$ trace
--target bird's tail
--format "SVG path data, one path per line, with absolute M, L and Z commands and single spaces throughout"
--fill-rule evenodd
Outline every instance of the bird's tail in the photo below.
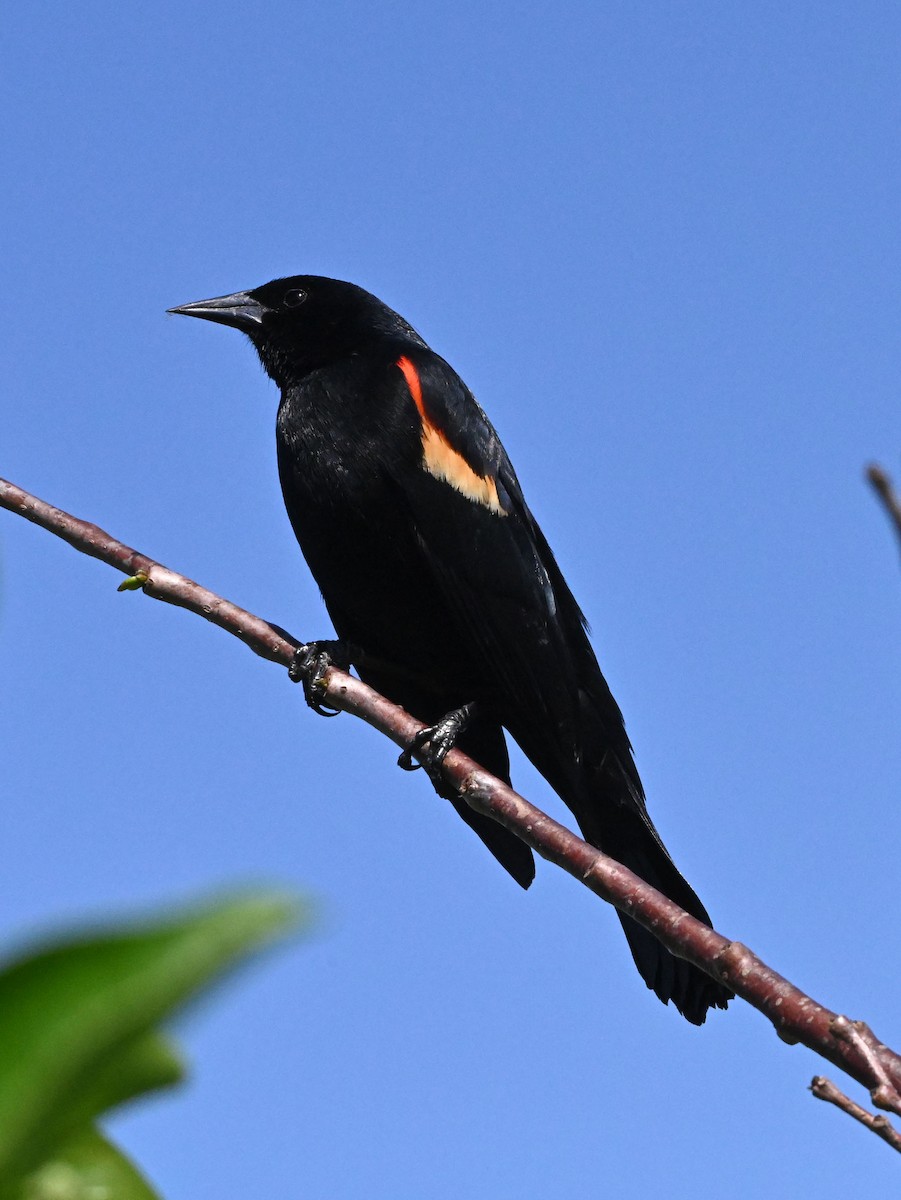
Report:
M 646 984 L 665 1003 L 672 1002 L 678 1011 L 690 1022 L 697 1025 L 704 1023 L 708 1008 L 725 1008 L 733 993 L 686 960 L 675 956 L 650 932 L 629 917 L 618 913 L 635 963 Z M 699 921 L 711 926 L 708 913 L 695 893 L 676 868 L 650 822 L 643 813 L 618 808 L 614 818 L 600 834 L 596 843 L 609 855 L 625 866 Z M 596 840 L 592 830 L 585 832 L 592 842 Z

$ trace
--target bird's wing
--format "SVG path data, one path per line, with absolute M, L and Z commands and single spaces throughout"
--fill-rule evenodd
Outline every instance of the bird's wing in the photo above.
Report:
M 702 922 L 711 923 L 705 908 L 673 863 L 649 816 L 621 714 L 597 665 L 581 613 L 523 496 L 509 459 L 481 408 L 450 367 L 439 358 L 411 352 L 397 364 L 421 425 L 422 457 L 417 469 L 399 468 L 397 479 L 405 495 L 421 552 L 447 605 L 482 660 L 495 693 L 499 719 L 574 814 L 586 838 L 629 867 Z M 620 913 L 634 959 L 645 982 L 666 1002 L 672 999 L 689 1020 L 701 1024 L 710 1005 L 724 1007 L 732 994 L 684 960 L 674 958 L 650 932 Z
M 586 635 L 584 619 L 524 498 L 513 467 L 498 437 L 476 400 L 449 365 L 436 355 L 413 349 L 396 362 L 399 385 L 405 387 L 421 427 L 422 458 L 418 469 L 399 471 L 398 480 L 406 497 L 421 551 L 451 610 L 483 660 L 497 696 L 502 719 L 534 761 L 546 756 L 570 763 L 576 780 L 582 775 L 586 703 L 591 710 L 591 737 L 604 742 L 603 753 L 622 756 L 629 796 L 624 801 L 645 809 L 619 710 L 602 677 Z

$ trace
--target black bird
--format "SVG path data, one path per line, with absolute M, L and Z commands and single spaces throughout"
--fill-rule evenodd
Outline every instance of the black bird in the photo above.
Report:
M 457 745 L 489 771 L 509 783 L 506 729 L 573 813 L 586 839 L 625 865 L 702 922 L 711 923 L 705 908 L 673 864 L 649 816 L 622 716 L 602 674 L 587 636 L 586 622 L 532 513 L 498 436 L 465 383 L 402 317 L 359 286 L 323 277 L 299 276 L 169 310 L 235 327 L 250 337 L 264 368 L 282 391 L 277 420 L 278 466 L 290 522 L 342 642 L 363 649 L 354 662 L 363 680 L 428 723 L 438 723 L 449 711 L 464 709 Z M 732 994 L 685 960 L 674 957 L 649 932 L 620 915 L 632 954 L 645 983 L 696 1025 L 703 1023 L 708 1007 L 725 1007 Z M 532 851 L 514 834 L 449 795 L 457 810 L 519 884 L 527 888 L 535 875 Z

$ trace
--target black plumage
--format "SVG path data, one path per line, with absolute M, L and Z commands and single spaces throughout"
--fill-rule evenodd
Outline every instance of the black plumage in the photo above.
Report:
M 356 285 L 314 276 L 300 276 L 171 310 L 237 327 L 250 337 L 266 370 L 282 391 L 276 426 L 279 473 L 290 522 L 341 639 L 363 649 L 367 661 L 358 665 L 361 678 L 426 722 L 436 722 L 448 711 L 476 701 L 476 716 L 457 744 L 492 773 L 509 782 L 506 729 L 572 811 L 585 838 L 619 860 L 700 920 L 710 923 L 704 907 L 674 865 L 650 819 L 622 716 L 597 664 L 582 614 L 529 508 L 503 445 L 461 377 L 398 314 Z M 702 1023 L 709 1007 L 724 1007 L 731 994 L 685 960 L 673 957 L 646 929 L 620 916 L 634 959 L 647 985 L 694 1023 Z M 457 800 L 454 807 L 516 880 L 526 888 L 535 874 L 532 853 L 514 834 Z

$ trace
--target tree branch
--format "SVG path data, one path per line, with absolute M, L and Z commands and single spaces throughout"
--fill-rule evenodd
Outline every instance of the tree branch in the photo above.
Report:
M 815 1097 L 835 1105 L 883 1139 L 896 1151 L 901 1152 L 901 1135 L 884 1116 L 871 1114 L 847 1096 L 834 1084 L 823 1076 L 815 1076 L 809 1088 Z
M 880 498 L 887 513 L 894 526 L 900 540 L 901 538 L 901 501 L 894 489 L 891 480 L 882 467 L 877 464 L 871 464 L 867 469 L 866 475 L 874 490 Z
M 687 959 L 763 1013 L 784 1041 L 804 1044 L 867 1088 L 875 1105 L 901 1115 L 901 1057 L 879 1041 L 867 1026 L 828 1010 L 768 966 L 744 945 L 726 938 L 695 919 L 619 863 L 588 844 L 476 764 L 456 748 L 444 760 L 444 773 L 472 808 L 502 823 L 551 863 L 557 864 L 597 895 L 650 930 L 674 954 Z M 22 516 L 129 576 L 122 587 L 143 590 L 147 596 L 188 609 L 235 635 L 261 657 L 288 666 L 298 643 L 265 621 L 121 543 L 97 527 L 52 506 L 0 478 L 0 506 Z M 425 725 L 354 677 L 331 666 L 323 679 L 323 702 L 362 719 L 404 748 Z

